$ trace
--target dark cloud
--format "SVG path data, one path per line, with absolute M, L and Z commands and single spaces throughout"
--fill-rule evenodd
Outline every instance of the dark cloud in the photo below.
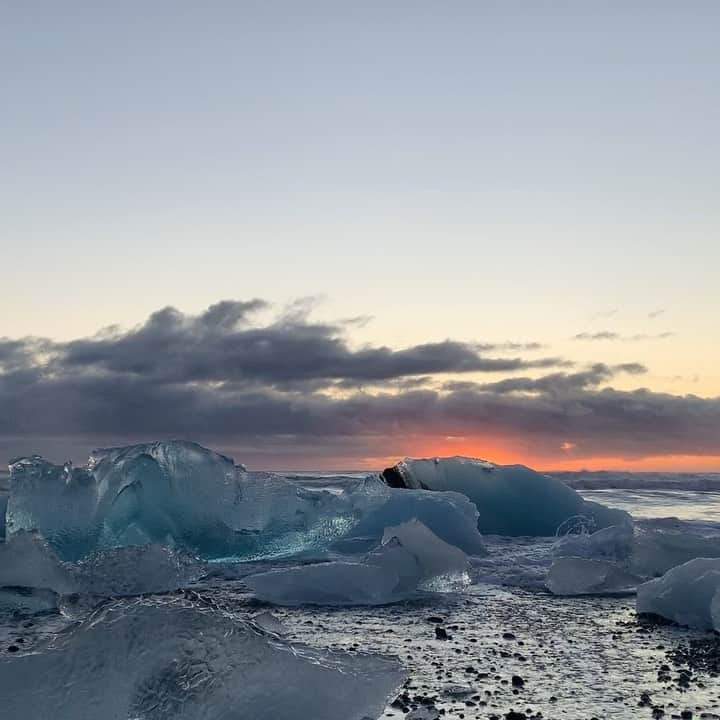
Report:
M 720 454 L 720 399 L 670 395 L 647 390 L 621 391 L 607 387 L 618 374 L 642 375 L 646 369 L 640 364 L 607 365 L 600 363 L 570 372 L 562 360 L 488 357 L 489 347 L 447 340 L 398 350 L 385 347 L 350 348 L 339 324 L 311 323 L 305 315 L 292 312 L 264 325 L 256 322 L 256 314 L 268 307 L 262 300 L 219 303 L 198 316 L 189 316 L 169 307 L 155 313 L 141 326 L 125 333 L 114 328 L 94 337 L 60 344 L 40 339 L 0 340 L 0 448 L 9 455 L 58 447 L 86 447 L 152 438 L 187 437 L 236 453 L 240 461 L 273 457 L 330 457 L 358 458 L 402 453 L 409 439 L 452 436 L 521 439 L 526 446 L 556 448 L 565 441 L 575 444 L 574 455 Z M 501 371 L 510 376 L 494 382 L 441 382 L 442 375 Z M 532 371 L 545 368 L 537 378 Z
M 601 331 L 591 333 L 585 332 L 577 334 L 571 338 L 576 341 L 611 341 L 634 342 L 672 338 L 676 334 L 672 332 L 666 332 L 654 334 L 645 334 L 643 333 L 631 335 L 623 335 L 619 333 L 610 331 Z
M 313 303 L 297 303 L 271 325 L 247 325 L 251 315 L 266 304 L 256 300 L 249 303 L 221 302 L 199 316 L 187 316 L 170 307 L 153 314 L 144 325 L 129 332 L 74 341 L 58 348 L 54 363 L 64 371 L 100 371 L 116 374 L 141 376 L 159 383 L 218 382 L 282 385 L 322 381 L 388 381 L 410 376 L 444 373 L 504 372 L 564 365 L 560 358 L 525 359 L 517 357 L 487 357 L 485 353 L 505 350 L 506 346 L 476 345 L 449 340 L 397 350 L 386 347 L 367 347 L 353 351 L 346 341 L 343 325 L 312 323 L 306 319 Z
M 559 395 L 599 386 L 619 374 L 641 375 L 647 372 L 647 368 L 639 363 L 627 363 L 611 366 L 601 363 L 597 363 L 582 371 L 571 373 L 554 373 L 537 378 L 523 377 L 514 377 L 491 383 L 471 383 L 460 381 L 449 382 L 444 385 L 444 389 L 451 392 L 464 392 L 472 390 L 480 392 L 500 394 L 517 393 Z

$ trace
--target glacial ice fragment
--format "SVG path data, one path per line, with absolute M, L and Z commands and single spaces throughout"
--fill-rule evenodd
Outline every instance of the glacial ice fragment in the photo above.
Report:
M 607 561 L 573 557 L 563 557 L 554 561 L 548 573 L 545 586 L 554 594 L 564 596 L 632 594 L 640 581 L 638 577 L 630 573 L 614 563 Z
M 562 537 L 556 542 L 553 548 L 553 554 L 557 557 L 576 557 L 590 559 L 600 559 L 618 561 L 624 561 L 630 556 L 634 549 L 635 543 L 634 530 L 632 524 L 624 524 L 606 527 L 593 533 L 568 534 Z
M 696 558 L 671 569 L 663 576 L 640 585 L 637 592 L 636 607 L 638 613 L 655 614 L 685 626 L 698 629 L 714 629 L 720 632 L 720 558 Z
M 371 547 L 382 539 L 386 528 L 399 525 L 411 520 L 418 520 L 439 538 L 471 555 L 483 555 L 487 552 L 481 535 L 478 530 L 478 511 L 471 501 L 462 494 L 454 492 L 431 493 L 421 490 L 398 490 L 387 486 L 376 476 L 372 476 L 345 491 L 343 496 L 352 507 L 354 516 L 359 519 L 345 534 L 346 538 L 369 538 Z
M 95 451 L 86 469 L 52 465 L 37 456 L 19 459 L 11 464 L 10 493 L 7 510 L 7 537 L 24 530 L 36 530 L 49 542 L 63 560 L 77 561 L 96 551 L 120 547 L 158 544 L 181 549 L 208 559 L 230 557 L 247 559 L 292 553 L 314 545 L 326 545 L 345 531 L 356 520 L 348 516 L 353 509 L 329 492 L 308 490 L 279 476 L 266 473 L 248 473 L 223 456 L 188 442 L 172 441 Z
M 584 500 L 579 494 L 559 480 L 521 465 L 500 466 L 486 461 L 460 457 L 428 459 L 406 459 L 383 472 L 383 478 L 392 487 L 458 492 L 464 494 L 476 505 L 479 512 L 478 527 L 482 533 L 512 536 L 553 536 L 563 524 L 573 523 L 581 524 L 592 530 L 628 522 L 630 518 L 627 513 Z
M 707 558 L 720 557 L 720 533 L 717 526 L 706 527 L 703 523 L 682 521 L 676 518 L 645 519 L 636 523 L 635 540 L 631 564 L 633 570 L 648 577 L 659 576 L 676 566 L 683 564 L 695 558 Z
M 375 656 L 316 651 L 309 648 L 289 645 L 242 622 L 180 602 L 162 604 L 145 602 L 121 602 L 102 608 L 78 627 L 60 635 L 41 652 L 0 659 L 0 704 L 3 720 L 25 720 L 47 718 L 58 720 L 223 720 L 246 718 L 257 720 L 296 720 L 301 717 L 316 720 L 360 720 L 379 717 L 388 698 L 405 677 L 398 661 Z
M 398 526 L 386 529 L 381 545 L 358 561 L 337 561 L 277 569 L 247 577 L 245 581 L 260 599 L 279 605 L 378 605 L 391 603 L 406 598 L 419 590 L 445 592 L 460 589 L 469 583 L 469 566 L 467 556 L 459 549 L 444 542 L 416 519 Z
M 417 517 L 441 538 L 475 555 L 485 551 L 477 526 L 477 509 L 463 494 L 395 491 L 376 478 L 353 484 L 340 492 L 308 488 L 275 474 L 248 472 L 228 458 L 189 442 L 169 441 L 94 451 L 86 468 L 53 465 L 39 457 L 21 458 L 11 463 L 10 490 L 7 512 L 7 537 L 23 531 L 36 531 L 44 537 L 62 560 L 78 562 L 99 551 L 132 546 L 160 545 L 208 560 L 248 560 L 277 558 L 331 548 L 342 551 L 372 548 L 381 538 L 385 527 Z

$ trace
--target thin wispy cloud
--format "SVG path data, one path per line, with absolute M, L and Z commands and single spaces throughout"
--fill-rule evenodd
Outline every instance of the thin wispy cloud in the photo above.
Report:
M 571 339 L 575 341 L 609 341 L 632 342 L 637 342 L 667 339 L 675 336 L 675 333 L 668 331 L 654 334 L 642 333 L 627 335 L 611 331 L 601 331 L 597 332 L 584 332 L 574 335 Z

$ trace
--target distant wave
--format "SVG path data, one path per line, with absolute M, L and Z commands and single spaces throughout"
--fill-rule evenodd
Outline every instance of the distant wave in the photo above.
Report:
M 555 472 L 551 474 L 575 489 L 632 489 L 663 490 L 708 491 L 720 491 L 720 473 L 682 473 L 660 472 L 637 472 L 633 473 L 610 471 L 582 471 L 578 472 Z

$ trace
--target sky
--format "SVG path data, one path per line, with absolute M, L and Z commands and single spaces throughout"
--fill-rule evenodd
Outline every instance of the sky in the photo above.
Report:
M 0 4 L 0 260 L 0 458 L 33 452 L 81 461 L 94 446 L 166 437 L 194 438 L 257 468 L 376 468 L 407 455 L 467 454 L 546 468 L 720 470 L 720 208 L 716 168 L 720 167 L 720 6 L 717 2 L 561 1 L 334 2 L 48 2 L 9 0 Z

